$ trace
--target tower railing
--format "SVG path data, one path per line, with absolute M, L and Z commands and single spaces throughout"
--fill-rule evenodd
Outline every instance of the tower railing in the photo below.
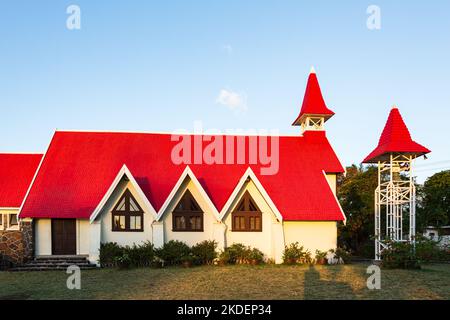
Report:
M 415 156 L 402 154 L 390 154 L 389 160 L 382 161 L 378 161 L 378 185 L 375 191 L 375 259 L 380 261 L 382 251 L 389 246 L 389 241 L 400 242 L 404 242 L 408 241 L 414 243 L 415 229 L 415 209 L 416 191 L 412 169 Z M 405 226 L 406 232 L 403 231 Z M 405 225 L 409 225 L 407 229 Z

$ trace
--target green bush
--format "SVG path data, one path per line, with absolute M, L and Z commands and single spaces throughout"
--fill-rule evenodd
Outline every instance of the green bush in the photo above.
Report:
M 192 255 L 195 257 L 194 262 L 194 263 L 199 264 L 212 264 L 214 260 L 217 256 L 217 250 L 216 252 L 217 245 L 217 241 L 212 241 L 206 240 L 199 243 L 198 243 L 191 248 Z
M 264 254 L 259 250 L 260 249 L 254 248 L 250 250 L 248 254 L 248 258 L 251 264 L 259 264 L 263 262 L 264 262 Z
M 226 248 L 225 249 L 220 256 L 222 260 L 226 263 L 233 264 L 240 264 L 245 263 L 245 262 L 248 258 L 249 252 L 248 248 L 244 245 L 240 243 L 236 243 Z
M 133 247 L 126 246 L 123 251 L 129 256 L 132 266 L 139 267 L 151 266 L 153 262 L 154 258 L 154 248 L 153 244 L 147 241 L 140 245 L 133 244 Z
M 334 258 L 337 259 L 338 263 L 340 263 L 349 264 L 351 261 L 351 252 L 345 249 L 346 248 L 337 247 L 339 248 L 329 250 L 330 253 L 334 254 Z
M 303 264 L 307 263 L 308 264 L 312 263 L 312 259 L 311 254 L 308 250 L 304 250 L 304 246 L 300 246 L 298 242 L 294 242 L 296 243 L 292 243 L 288 246 L 285 246 L 285 248 L 283 254 L 283 262 L 286 264 Z
M 126 260 L 121 264 L 129 263 L 129 266 L 138 267 L 148 266 L 152 265 L 154 258 L 154 249 L 153 245 L 148 241 L 140 245 L 133 244 L 133 247 L 127 246 L 121 246 L 114 242 L 107 243 L 101 244 L 100 251 L 100 256 L 99 261 L 101 266 L 104 267 L 118 266 L 121 262 L 121 260 Z
M 114 242 L 110 242 L 108 243 L 102 243 L 100 246 L 99 258 L 99 262 L 102 267 L 115 266 L 117 262 L 116 258 L 122 256 L 124 252 L 124 248 L 118 245 L 118 244 Z
M 387 243 L 388 247 L 382 250 L 381 255 L 381 259 L 382 261 L 381 266 L 385 268 L 389 268 L 394 269 L 394 268 L 407 269 L 416 269 L 420 268 L 420 264 L 416 254 L 415 255 L 414 247 L 411 243 L 407 242 L 395 242 L 389 241 Z
M 261 251 L 256 248 L 251 248 L 250 246 L 246 246 L 240 243 L 236 243 L 226 248 L 220 253 L 219 258 L 219 262 L 222 264 L 247 264 L 249 263 L 258 264 L 264 261 L 264 255 Z
M 172 240 L 162 245 L 164 246 L 155 250 L 155 255 L 159 258 L 163 260 L 166 265 L 177 265 L 182 263 L 182 258 L 190 255 L 191 249 L 184 242 Z
M 315 257 L 315 263 L 320 264 L 326 264 L 327 262 L 326 258 L 327 256 L 327 252 L 318 250 L 316 250 Z
M 127 253 L 125 253 L 121 255 L 114 258 L 115 264 L 121 269 L 127 269 L 131 267 L 132 266 L 132 262 L 131 259 Z
M 420 237 L 416 239 L 415 252 L 418 260 L 422 262 L 441 261 L 450 261 L 450 251 L 444 247 L 440 247 L 438 242 L 424 237 Z

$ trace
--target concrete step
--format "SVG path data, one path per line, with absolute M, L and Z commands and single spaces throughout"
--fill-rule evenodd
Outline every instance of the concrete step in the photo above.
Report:
M 89 262 L 86 257 L 82 256 L 45 256 L 43 257 L 37 257 L 33 260 L 25 264 L 17 266 L 9 270 L 12 271 L 36 271 L 59 270 L 66 270 L 70 266 L 75 265 L 79 266 L 81 270 L 95 269 L 97 266 Z
M 45 266 L 47 267 L 39 266 L 23 266 L 15 267 L 8 270 L 13 272 L 28 271 L 63 271 L 67 270 L 67 267 L 63 266 Z M 79 266 L 81 270 L 92 270 L 97 268 L 97 266 L 95 265 L 85 265 L 83 266 Z

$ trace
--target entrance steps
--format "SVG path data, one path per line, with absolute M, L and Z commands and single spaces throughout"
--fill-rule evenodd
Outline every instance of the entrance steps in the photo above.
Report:
M 39 271 L 62 270 L 66 270 L 69 266 L 76 265 L 82 270 L 94 269 L 98 266 L 89 262 L 86 256 L 40 256 L 25 264 L 19 265 L 9 270 L 12 271 Z

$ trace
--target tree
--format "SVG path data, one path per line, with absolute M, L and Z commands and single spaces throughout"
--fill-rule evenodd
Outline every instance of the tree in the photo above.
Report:
M 338 198 L 345 213 L 347 218 L 346 225 L 340 224 L 338 231 L 338 240 L 340 245 L 352 250 L 356 255 L 373 256 L 373 242 L 371 238 L 374 233 L 374 192 L 378 183 L 377 173 L 377 168 L 373 166 L 366 167 L 353 165 L 346 169 L 347 173 L 346 176 L 340 176 L 338 180 Z
M 418 206 L 417 215 L 418 230 L 420 230 L 427 226 L 432 226 L 441 227 L 450 223 L 450 170 L 446 170 L 435 174 L 427 179 L 422 187 L 418 191 L 420 202 Z

